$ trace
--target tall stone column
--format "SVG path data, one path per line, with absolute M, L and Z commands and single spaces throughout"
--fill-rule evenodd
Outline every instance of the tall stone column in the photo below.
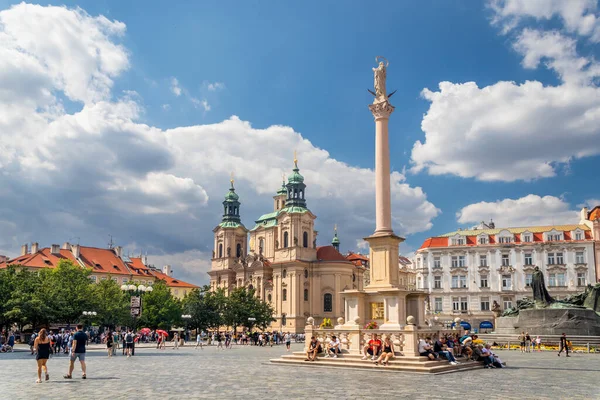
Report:
M 375 119 L 375 163 L 376 197 L 376 228 L 373 235 L 365 239 L 370 245 L 370 269 L 371 277 L 368 288 L 398 288 L 399 278 L 399 245 L 404 239 L 394 234 L 391 223 L 390 159 L 388 129 L 389 118 L 394 109 L 387 99 L 383 101 L 378 101 L 368 106 Z

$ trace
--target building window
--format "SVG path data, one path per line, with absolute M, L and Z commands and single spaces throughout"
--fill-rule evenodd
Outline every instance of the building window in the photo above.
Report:
M 218 258 L 222 258 L 223 254 L 223 246 L 224 245 L 220 244 L 218 246 Z
M 524 264 L 527 265 L 533 265 L 533 261 L 532 254 L 530 253 L 525 253 L 524 256 Z
M 582 272 L 578 272 L 577 275 L 577 285 L 580 286 L 585 286 L 586 284 L 586 274 Z
M 481 255 L 479 256 L 480 266 L 483 267 L 487 267 L 487 256 L 485 255 Z
M 282 271 L 282 278 L 286 278 L 287 276 L 287 271 L 288 270 L 284 269 Z
M 282 299 L 283 301 L 287 301 L 287 289 L 283 289 L 282 292 Z
M 575 235 L 575 240 L 579 240 L 577 241 L 583 240 L 583 234 L 580 232 L 576 232 Z
M 90 276 L 90 280 L 95 283 L 97 282 L 97 277 L 95 276 Z
M 453 275 L 451 281 L 451 288 L 456 289 L 454 288 L 458 288 L 459 277 L 457 275 Z
M 304 248 L 308 248 L 308 234 L 309 233 L 305 232 L 303 234 L 303 246 Z
M 480 237 L 478 241 L 480 245 L 481 244 L 488 244 L 488 238 L 486 237 Z
M 454 268 L 458 267 L 458 257 L 456 256 L 452 256 L 451 260 L 451 264 L 452 268 Z
M 434 263 L 433 268 L 441 268 L 441 262 L 440 257 L 434 257 Z
M 511 275 L 502 275 L 502 289 L 505 290 L 512 290 L 512 279 Z
M 440 276 L 434 276 L 434 289 L 440 289 L 442 288 L 442 284 L 441 281 L 442 277 Z
M 502 254 L 502 266 L 509 266 L 510 264 L 509 254 Z
M 324 296 L 324 312 L 332 312 L 333 310 L 333 301 L 332 294 L 328 293 L 327 292 Z
M 465 267 L 466 265 L 466 258 L 463 254 L 463 256 L 459 256 L 458 261 L 458 266 L 461 267 Z
M 455 238 L 451 239 L 451 244 L 454 245 L 464 245 L 465 243 L 465 239 L 463 238 Z
M 308 289 L 304 289 L 304 301 L 308 301 L 309 299 L 309 293 Z
M 236 257 L 238 257 L 238 258 L 242 256 L 242 247 L 240 243 L 239 242 L 236 246 Z
M 558 241 L 562 240 L 562 235 L 560 234 L 549 234 L 548 236 L 547 234 L 548 241 Z
M 563 273 L 558 273 L 556 274 L 557 286 L 560 287 L 565 287 L 566 285 L 565 274 Z
M 527 287 L 531 287 L 532 279 L 532 274 L 529 274 L 529 273 L 525 275 L 525 286 Z
M 460 287 L 463 288 L 467 288 L 467 282 L 466 278 L 468 278 L 464 275 L 460 275 L 459 277 Z
M 503 306 L 504 310 L 512 308 L 512 299 L 509 297 L 503 297 Z
M 442 312 L 443 310 L 443 298 L 439 297 L 436 297 L 434 300 L 434 312 Z
M 268 302 L 271 302 L 272 300 L 272 295 L 270 294 L 267 295 Z
M 468 310 L 468 298 L 466 297 L 461 297 L 460 302 L 460 308 L 461 312 L 467 312 Z
M 512 243 L 513 239 L 514 238 L 510 237 L 506 236 L 507 237 L 500 237 L 498 238 L 498 242 L 501 244 L 507 244 Z
M 480 287 L 483 288 L 488 288 L 488 276 L 486 275 L 481 275 L 480 280 Z
M 287 231 L 285 231 L 283 237 L 283 247 L 286 248 L 288 247 L 289 243 L 289 235 Z
M 526 234 L 524 235 L 523 236 L 523 242 L 524 242 L 528 243 L 532 241 L 531 239 L 531 235 L 527 234 Z
M 576 252 L 576 264 L 584 264 L 584 253 L 582 252 Z
M 564 264 L 564 262 L 563 253 L 556 253 L 556 263 L 559 264 Z
M 452 302 L 453 312 L 458 312 L 460 309 L 460 302 L 458 297 L 452 297 Z
M 490 301 L 489 297 L 481 297 L 480 302 L 481 311 L 489 311 L 490 309 Z
M 112 277 L 111 280 L 115 282 L 118 282 L 118 278 L 114 277 Z M 148 283 L 151 284 L 151 282 Z
M 548 286 L 551 287 L 555 287 L 556 285 L 556 274 L 552 273 L 553 274 L 549 274 L 549 281 Z
M 382 302 L 375 302 L 371 303 L 371 319 L 384 319 L 384 303 Z
M 554 265 L 555 263 L 555 254 L 553 253 L 548 253 L 547 262 L 548 265 Z
M 308 278 L 309 274 L 308 270 L 306 268 L 304 271 L 304 277 L 307 278 Z

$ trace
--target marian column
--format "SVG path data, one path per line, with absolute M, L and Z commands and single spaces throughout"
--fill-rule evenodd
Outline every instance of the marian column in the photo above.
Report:
M 398 288 L 399 278 L 399 245 L 404 239 L 394 234 L 391 222 L 390 160 L 388 129 L 388 123 L 390 115 L 394 111 L 394 107 L 390 104 L 386 89 L 387 61 L 382 57 L 377 57 L 376 61 L 383 59 L 386 63 L 379 61 L 378 67 L 373 68 L 375 93 L 371 92 L 375 97 L 373 104 L 368 106 L 375 119 L 375 171 L 376 193 L 376 228 L 373 235 L 365 239 L 370 244 L 370 266 L 371 280 L 368 288 Z

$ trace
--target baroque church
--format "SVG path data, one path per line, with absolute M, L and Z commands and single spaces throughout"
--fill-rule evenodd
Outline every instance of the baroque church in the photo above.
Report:
M 307 317 L 312 316 L 317 324 L 328 318 L 336 326 L 338 317 L 344 317 L 344 299 L 341 292 L 345 290 L 362 290 L 365 267 L 347 260 L 339 251 L 339 241 L 336 230 L 331 245 L 317 247 L 317 233 L 314 229 L 315 216 L 307 206 L 305 178 L 300 174 L 296 159 L 294 169 L 273 197 L 273 210 L 257 219 L 253 228 L 249 230 L 242 224 L 240 216 L 240 199 L 235 191 L 233 179 L 223 202 L 223 215 L 221 223 L 214 229 L 214 248 L 210 276 L 211 289 L 224 288 L 226 293 L 236 288 L 244 286 L 255 289 L 257 296 L 272 305 L 275 320 L 269 329 L 303 333 Z

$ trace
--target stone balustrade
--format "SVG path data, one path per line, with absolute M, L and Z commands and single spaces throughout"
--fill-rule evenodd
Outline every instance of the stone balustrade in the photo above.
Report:
M 412 325 L 406 325 L 400 330 L 370 329 L 366 329 L 357 325 L 353 326 L 339 325 L 334 328 L 319 328 L 309 324 L 305 328 L 306 341 L 305 339 L 305 350 L 307 352 L 311 336 L 315 336 L 321 343 L 325 347 L 333 335 L 340 340 L 342 351 L 346 351 L 351 354 L 361 354 L 363 347 L 367 344 L 370 339 L 372 334 L 376 334 L 381 338 L 389 335 L 397 353 L 406 356 L 419 356 L 418 349 L 418 341 L 427 337 L 433 338 L 439 338 L 441 335 L 454 334 L 460 331 L 455 330 L 430 328 L 423 328 Z

